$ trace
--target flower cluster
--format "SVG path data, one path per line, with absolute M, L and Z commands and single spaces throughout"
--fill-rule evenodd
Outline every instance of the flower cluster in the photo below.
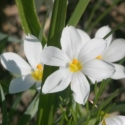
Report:
M 47 46 L 43 48 L 40 41 L 35 37 L 31 35 L 26 36 L 24 42 L 24 51 L 27 58 L 29 65 L 26 61 L 16 54 L 11 52 L 3 53 L 1 56 L 1 62 L 5 69 L 9 70 L 13 74 L 17 77 L 11 81 L 9 89 L 9 93 L 15 93 L 24 91 L 28 89 L 35 84 L 38 91 L 42 90 L 44 94 L 57 92 L 61 91 L 65 89 L 70 85 L 71 89 L 73 93 L 73 97 L 76 102 L 80 104 L 85 104 L 88 98 L 90 91 L 90 86 L 88 81 L 86 77 L 88 77 L 93 83 L 101 81 L 108 78 L 118 79 L 125 78 L 125 68 L 121 65 L 114 63 L 122 59 L 125 55 L 125 39 L 117 39 L 112 42 L 112 35 L 108 36 L 106 39 L 102 39 L 112 30 L 107 26 L 101 28 L 96 32 L 95 36 L 92 40 L 87 33 L 79 29 L 77 29 L 72 26 L 68 26 L 63 29 L 60 41 L 61 49 L 57 48 L 53 46 Z M 60 68 L 50 75 L 45 81 L 41 89 L 42 78 L 44 65 L 56 66 Z M 110 121 L 115 119 L 114 117 L 109 118 L 105 117 L 99 125 L 108 125 L 111 123 Z M 116 119 L 122 119 L 120 115 Z
M 88 38 L 86 35 L 82 34 L 88 42 L 84 43 L 80 35 L 79 30 L 77 30 L 73 27 L 72 26 L 64 28 L 64 29 L 62 33 L 61 40 L 61 44 L 62 50 L 59 49 L 55 47 L 49 46 L 44 49 L 42 53 L 42 60 L 44 64 L 53 66 L 57 66 L 61 67 L 55 72 L 48 77 L 45 82 L 43 86 L 42 91 L 44 93 L 51 93 L 64 90 L 70 83 L 71 89 L 73 92 L 73 96 L 76 102 L 80 103 L 81 104 L 85 104 L 86 101 L 88 97 L 90 91 L 90 87 L 88 81 L 85 76 L 91 77 L 99 79 L 105 79 L 112 76 L 113 75 L 115 71 L 114 66 L 109 63 L 102 60 L 98 60 L 95 58 L 99 55 L 104 53 L 107 47 L 107 43 L 101 38 L 96 38 L 88 40 Z
M 81 104 L 85 104 L 86 101 L 89 95 L 90 89 L 89 83 L 86 76 L 94 83 L 110 77 L 116 79 L 125 78 L 125 68 L 121 65 L 113 63 L 121 59 L 125 56 L 125 39 L 116 39 L 111 43 L 112 39 L 112 35 L 105 39 L 102 38 L 109 33 L 111 29 L 107 25 L 101 28 L 95 33 L 95 38 L 91 39 L 87 33 L 79 29 L 76 29 L 72 26 L 68 26 L 63 29 L 62 34 L 60 41 L 62 50 L 52 46 L 47 46 L 42 51 L 42 46 L 39 40 L 35 37 L 31 35 L 26 36 L 24 42 L 24 51 L 28 61 L 30 65 L 24 60 L 16 54 L 11 52 L 1 54 L 1 62 L 3 66 L 13 74 L 17 77 L 11 81 L 9 89 L 9 93 L 15 93 L 27 90 L 35 83 L 38 90 L 40 90 L 41 83 L 42 79 L 43 69 L 43 64 L 54 66 L 58 66 L 59 70 L 56 71 L 49 76 L 46 80 L 42 88 L 43 94 L 50 93 L 61 91 L 68 87 L 69 83 L 74 96 L 75 101 Z

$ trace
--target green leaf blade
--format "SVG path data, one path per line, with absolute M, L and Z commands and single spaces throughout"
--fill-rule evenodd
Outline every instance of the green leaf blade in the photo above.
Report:
M 29 33 L 36 36 L 37 37 L 38 37 L 40 30 L 40 23 L 37 16 L 34 3 L 34 0 L 16 0 L 16 2 L 18 9 L 21 21 L 22 27 L 25 33 L 27 34 Z
M 87 6 L 90 1 L 91 0 L 79 0 L 79 2 L 76 7 L 73 13 L 68 22 L 68 25 L 71 25 L 76 26 L 76 25 L 78 22 L 80 18 L 85 10 Z
M 0 87 L 0 92 L 1 96 L 2 108 L 2 125 L 7 125 L 8 120 L 7 109 L 6 102 L 3 90 L 1 84 Z
M 32 117 L 33 119 L 33 117 L 36 113 L 38 111 L 39 97 L 38 99 L 39 95 L 40 94 L 36 95 L 36 96 L 30 104 L 25 112 L 21 118 L 18 124 L 19 125 L 27 125 L 31 119 Z
M 60 47 L 60 41 L 61 33 L 63 29 L 65 26 L 66 13 L 67 5 L 67 0 L 56 0 L 54 3 L 53 11 L 51 20 L 50 29 L 48 37 L 47 45 L 51 45 L 53 46 Z M 55 94 L 47 94 L 45 95 L 41 94 L 40 97 L 39 110 L 38 114 L 37 125 L 52 125 L 53 122 L 54 124 L 54 115 L 56 108 L 57 104 L 58 104 L 57 102 L 58 94 L 54 93 Z M 47 77 L 48 76 L 53 72 L 54 72 L 56 68 L 47 66 L 45 64 L 44 70 L 42 83 L 44 83 L 44 82 Z

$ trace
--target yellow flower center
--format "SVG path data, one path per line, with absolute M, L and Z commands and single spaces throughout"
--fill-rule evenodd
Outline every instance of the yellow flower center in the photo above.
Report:
M 102 59 L 102 56 L 100 55 L 95 58 L 97 59 Z
M 77 59 L 73 59 L 71 63 L 69 64 L 69 68 L 71 72 L 77 72 L 81 70 L 82 69 L 82 65 L 81 64 Z
M 42 66 L 41 64 L 38 64 L 35 71 L 33 73 L 32 71 L 32 76 L 34 79 L 39 81 L 42 80 L 43 71 Z
M 102 122 L 102 125 L 106 125 L 106 123 L 104 119 Z

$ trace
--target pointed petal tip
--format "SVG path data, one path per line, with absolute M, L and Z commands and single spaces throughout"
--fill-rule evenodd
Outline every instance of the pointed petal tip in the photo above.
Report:
M 113 62 L 114 68 L 115 66 L 115 71 L 113 75 L 110 77 L 113 79 L 117 79 L 115 80 L 120 79 L 121 79 L 125 78 L 125 67 L 121 65 L 117 64 L 114 64 Z
M 75 27 L 71 25 L 67 25 L 64 29 L 71 30 L 69 29 L 73 30 L 71 29 L 75 30 L 73 29 L 77 30 L 76 29 Z
M 42 89 L 42 93 L 45 94 L 50 93 L 48 91 L 43 88 Z
M 111 29 L 109 25 L 107 25 L 100 28 L 104 28 L 108 30 L 112 30 Z
M 32 37 L 31 36 L 31 34 L 29 33 L 25 35 L 25 39 L 28 38 Z
M 51 90 L 49 90 L 44 87 L 44 84 L 41 90 L 43 94 L 47 94 L 51 93 Z
M 73 91 L 73 95 L 74 99 L 77 103 L 82 104 L 84 105 L 86 102 L 88 98 L 90 91 L 90 86 L 87 79 L 86 78 L 82 72 L 78 72 L 77 74 L 73 75 L 71 82 L 71 90 Z
M 88 95 L 88 96 L 85 96 L 87 97 L 82 100 L 78 99 L 73 95 L 74 96 L 74 100 L 79 104 L 85 105 L 86 101 L 87 101 L 89 94 Z
M 99 28 L 96 33 L 95 36 L 97 38 L 104 38 L 111 30 L 112 29 L 108 26 L 104 26 L 100 28 Z M 112 34 L 105 39 L 106 40 L 108 45 L 111 43 L 112 39 Z
M 25 39 L 38 39 L 34 36 L 35 35 L 29 34 L 25 36 Z

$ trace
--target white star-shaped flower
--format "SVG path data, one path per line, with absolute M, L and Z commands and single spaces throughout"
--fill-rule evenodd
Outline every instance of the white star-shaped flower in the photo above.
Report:
M 116 115 L 112 115 L 106 114 L 105 116 L 99 125 L 125 125 L 125 116 Z
M 107 61 L 108 62 L 112 64 L 115 68 L 115 72 L 113 76 L 110 77 L 113 79 L 120 79 L 125 78 L 125 67 L 124 67 L 121 65 L 115 63 L 113 63 L 118 61 L 125 57 L 125 39 L 120 39 L 122 38 L 116 39 L 112 42 L 112 35 L 109 36 L 109 37 L 105 39 L 107 43 L 107 47 L 105 51 L 103 52 L 105 53 L 99 54 L 96 58 L 96 59 L 101 60 Z M 102 27 L 96 32 L 95 37 L 96 38 L 102 38 L 106 36 L 111 30 L 108 26 L 104 26 Z M 81 36 L 83 43 L 85 43 L 89 41 L 91 39 L 87 33 L 83 31 L 78 29 L 79 32 Z M 90 78 L 94 84 L 95 81 L 100 81 L 103 79 L 95 79 L 91 77 Z
M 69 84 L 71 85 L 71 89 L 73 92 L 73 96 L 76 102 L 80 103 L 81 104 L 85 104 L 86 101 L 88 97 L 90 91 L 90 87 L 85 75 L 100 79 L 107 78 L 112 76 L 114 72 L 114 67 L 106 62 L 105 62 L 101 60 L 92 60 L 95 59 L 100 53 L 102 54 L 105 50 L 107 47 L 106 41 L 100 38 L 95 38 L 87 42 L 83 47 L 83 43 L 79 33 L 75 28 L 71 26 L 64 28 L 62 33 L 61 40 L 61 44 L 62 50 L 59 49 L 55 47 L 49 46 L 42 50 L 42 60 L 44 64 L 54 66 L 59 66 L 60 68 L 49 76 L 46 80 L 43 86 L 42 91 L 44 93 L 52 93 L 56 92 L 61 91 L 67 88 Z
M 42 46 L 39 40 L 35 37 L 31 35 L 29 35 L 25 37 L 24 44 L 24 51 L 28 61 L 30 64 L 30 65 L 23 59 L 18 55 L 14 53 L 10 52 L 3 53 L 1 56 L 1 62 L 5 69 L 6 69 L 12 73 L 12 74 L 16 75 L 16 78 L 13 79 L 10 84 L 9 89 L 9 93 L 15 93 L 24 91 L 28 89 L 34 84 L 36 84 L 36 87 L 39 91 L 41 84 L 42 77 L 43 71 L 43 65 L 41 60 Z

